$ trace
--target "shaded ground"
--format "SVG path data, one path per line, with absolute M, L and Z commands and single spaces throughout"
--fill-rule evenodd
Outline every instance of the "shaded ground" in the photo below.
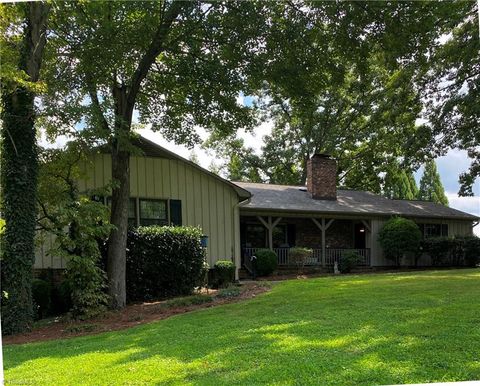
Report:
M 283 281 L 274 285 L 271 290 L 248 300 L 195 311 L 127 329 L 75 338 L 4 347 L 4 363 L 7 384 L 62 385 L 263 385 L 372 385 L 460 381 L 480 379 L 480 269 L 342 276 Z
M 247 283 L 241 287 L 241 291 L 238 296 L 221 298 L 216 297 L 217 290 L 202 291 L 202 295 L 208 296 L 212 296 L 212 301 L 200 304 L 182 305 L 169 305 L 170 300 L 147 303 L 133 304 L 129 305 L 121 311 L 109 312 L 99 317 L 84 321 L 75 321 L 69 320 L 63 317 L 51 318 L 39 321 L 31 332 L 23 334 L 2 337 L 4 344 L 19 344 L 64 338 L 96 334 L 103 332 L 120 330 L 139 325 L 167 318 L 171 316 L 180 314 L 204 308 L 208 308 L 252 298 L 261 293 L 266 291 L 271 287 L 266 283 Z

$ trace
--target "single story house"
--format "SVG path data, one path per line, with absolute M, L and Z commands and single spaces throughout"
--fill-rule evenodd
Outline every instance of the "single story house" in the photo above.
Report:
M 392 200 L 366 191 L 336 190 L 336 161 L 327 155 L 315 154 L 307 164 L 307 186 L 291 186 L 228 181 L 140 136 L 136 143 L 140 155 L 132 155 L 130 162 L 130 224 L 135 225 L 167 224 L 199 226 L 208 237 L 207 258 L 211 267 L 218 259 L 232 259 L 239 270 L 259 248 L 271 248 L 277 253 L 279 266 L 289 266 L 289 249 L 295 245 L 314 249 L 308 265 L 331 266 L 345 251 L 354 250 L 363 257 L 362 265 L 372 267 L 391 266 L 391 261 L 385 258 L 378 242 L 378 232 L 391 216 L 402 216 L 414 220 L 420 227 L 425 237 L 440 236 L 471 235 L 479 220 L 476 216 L 431 202 L 412 200 Z M 83 166 L 85 178 L 79 181 L 80 190 L 96 189 L 107 185 L 111 179 L 111 158 L 107 151 L 97 151 Z M 35 268 L 64 268 L 65 264 L 62 260 L 48 253 L 50 240 L 38 247 Z M 429 256 L 423 256 L 419 264 L 430 265 Z

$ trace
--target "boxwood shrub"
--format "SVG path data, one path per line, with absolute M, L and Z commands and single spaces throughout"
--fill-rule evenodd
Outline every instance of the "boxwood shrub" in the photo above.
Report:
M 212 278 L 212 286 L 216 288 L 222 288 L 227 286 L 235 280 L 235 269 L 236 269 L 235 265 L 232 261 L 228 260 L 218 260 L 214 265 L 213 273 Z
M 277 266 L 277 256 L 275 252 L 269 249 L 259 249 L 255 254 L 256 258 L 256 269 L 258 276 L 267 276 L 271 274 L 276 270 Z
M 191 227 L 171 227 L 149 226 L 136 228 L 129 231 L 127 242 L 127 265 L 126 277 L 127 301 L 145 301 L 175 296 L 191 294 L 196 286 L 201 285 L 205 275 L 204 270 L 205 252 L 200 241 L 202 233 L 199 228 Z

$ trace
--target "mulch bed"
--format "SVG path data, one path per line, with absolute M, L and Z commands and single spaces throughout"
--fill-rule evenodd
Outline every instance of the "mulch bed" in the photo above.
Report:
M 194 304 L 186 306 L 179 306 L 165 307 L 166 301 L 161 301 L 148 303 L 132 304 L 120 311 L 110 311 L 99 317 L 83 321 L 76 321 L 68 320 L 64 317 L 60 317 L 45 321 L 41 321 L 47 324 L 36 327 L 30 332 L 22 334 L 2 337 L 3 344 L 20 344 L 96 334 L 104 332 L 120 330 L 164 319 L 174 315 L 181 314 L 200 309 L 213 307 L 224 304 L 237 302 L 242 300 L 254 298 L 257 295 L 269 290 L 270 286 L 260 282 L 255 283 L 246 283 L 241 286 L 241 292 L 238 296 L 221 298 L 222 297 L 215 297 L 217 290 L 209 290 L 207 293 L 213 297 L 213 301 L 201 304 Z M 207 292 L 203 292 L 206 296 Z

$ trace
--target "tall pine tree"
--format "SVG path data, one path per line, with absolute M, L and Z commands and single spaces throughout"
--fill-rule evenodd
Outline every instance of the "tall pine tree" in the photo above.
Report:
M 404 170 L 400 168 L 400 165 L 396 164 L 396 167 L 391 168 L 386 174 L 384 182 L 383 192 L 386 197 L 393 199 L 404 199 L 411 200 L 417 198 L 418 190 L 413 174 L 409 171 Z
M 420 181 L 420 186 L 418 196 L 419 199 L 424 200 L 435 202 L 443 205 L 448 206 L 448 200 L 445 194 L 444 188 L 441 182 L 439 173 L 438 173 L 435 161 L 431 160 L 426 163 L 424 172 L 422 177 Z

